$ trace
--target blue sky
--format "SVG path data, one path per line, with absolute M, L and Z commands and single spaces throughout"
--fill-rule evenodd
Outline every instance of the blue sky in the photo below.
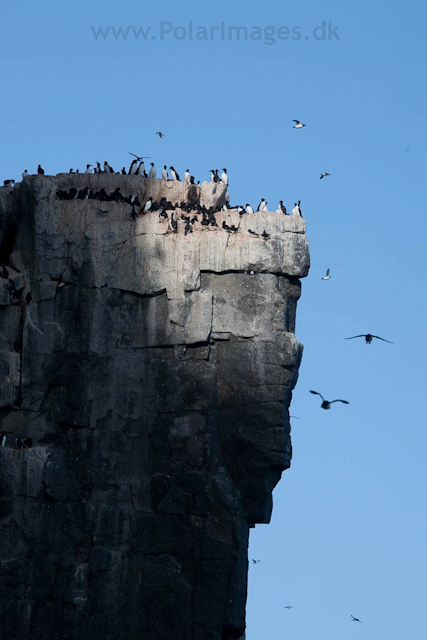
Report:
M 275 491 L 272 523 L 252 530 L 250 556 L 262 561 L 250 567 L 247 639 L 278 638 L 333 640 L 352 638 L 397 640 L 422 637 L 426 565 L 426 436 L 424 411 L 425 349 L 425 153 L 426 145 L 425 30 L 427 8 L 416 2 L 314 2 L 284 3 L 264 1 L 160 3 L 96 1 L 67 3 L 17 1 L 0 3 L 0 54 L 2 62 L 2 134 L 0 140 L 0 180 L 19 177 L 24 168 L 34 173 L 39 161 L 49 174 L 108 160 L 117 170 L 130 162 L 128 151 L 151 156 L 157 167 L 173 164 L 181 174 L 188 166 L 198 180 L 208 179 L 211 167 L 228 167 L 232 203 L 257 203 L 264 196 L 274 211 L 280 198 L 288 208 L 301 199 L 311 251 L 312 269 L 304 284 L 297 319 L 297 336 L 306 348 L 290 412 L 301 419 L 292 421 L 294 461 Z M 187 29 L 190 19 L 195 27 L 230 26 L 298 28 L 302 38 L 278 42 L 178 39 L 171 32 L 160 39 L 160 22 Z M 95 37 L 90 27 L 151 26 L 147 39 Z M 317 389 L 329 399 L 346 398 L 351 405 L 334 404 L 331 411 L 323 411 L 308 389 Z M 337 26 L 339 39 L 314 40 L 313 29 L 324 22 Z M 344 341 L 345 337 L 370 331 L 395 343 L 375 342 L 368 347 L 362 340 Z M 294 117 L 308 124 L 302 131 L 292 130 Z M 320 279 L 329 266 L 333 278 L 326 283 Z M 351 624 L 350 613 L 362 619 L 363 625 Z M 166 134 L 161 141 L 153 133 L 160 129 Z M 332 175 L 320 181 L 323 170 Z

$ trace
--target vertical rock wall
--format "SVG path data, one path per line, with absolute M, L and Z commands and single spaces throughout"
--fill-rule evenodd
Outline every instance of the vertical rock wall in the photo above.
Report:
M 7 444 L 0 448 L 1 518 L 0 530 L 0 638 L 4 639 L 225 640 L 244 636 L 249 526 L 271 519 L 271 492 L 291 458 L 288 411 L 302 350 L 295 336 L 295 316 L 301 278 L 307 274 L 309 259 L 304 220 L 271 213 L 241 217 L 236 211 L 217 213 L 218 229 L 195 224 L 193 233 L 185 235 L 182 222 L 175 235 L 154 211 L 132 222 L 129 204 L 94 200 L 58 200 L 56 190 L 88 187 L 137 195 L 142 203 L 149 195 L 177 202 L 197 198 L 208 206 L 224 203 L 224 186 L 205 183 L 200 187 L 132 176 L 59 174 L 55 177 L 30 177 L 13 189 L 0 188 L 0 424 Z M 32 438 L 33 448 L 15 449 L 15 437 Z M 240 227 L 235 235 L 221 229 L 222 220 Z M 260 234 L 266 229 L 270 240 L 250 235 L 248 229 Z

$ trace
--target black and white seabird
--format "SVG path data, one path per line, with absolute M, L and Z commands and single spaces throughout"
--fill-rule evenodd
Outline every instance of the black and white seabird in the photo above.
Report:
M 69 173 L 71 174 L 75 173 L 73 169 L 74 168 L 70 168 Z
M 245 206 L 246 208 L 246 213 L 249 214 L 253 214 L 254 212 L 254 211 L 250 204 L 247 203 Z
M 96 165 L 97 165 L 96 169 L 96 173 L 101 174 L 99 173 L 103 173 L 102 172 L 101 166 L 99 162 L 97 162 Z
M 328 268 L 325 276 L 320 279 L 325 280 L 329 280 L 331 278 L 330 273 L 330 269 Z
M 37 173 L 40 175 L 44 175 L 44 171 L 40 164 L 38 166 Z
M 129 170 L 129 175 L 134 175 L 137 173 L 138 169 L 138 160 L 136 159 L 134 159 L 131 164 Z
M 189 169 L 188 168 L 184 174 L 184 182 L 189 183 L 191 182 L 191 175 L 189 171 Z
M 23 179 L 28 176 L 28 171 L 26 168 L 22 174 L 22 177 Z
M 382 338 L 381 337 L 370 334 L 360 334 L 362 335 L 351 336 L 353 337 L 345 338 L 346 340 L 360 337 L 364 337 L 365 339 L 366 344 L 371 344 L 374 337 L 375 338 L 387 342 L 391 344 L 395 344 L 394 343 Z
M 91 164 L 87 164 L 85 172 L 85 174 L 90 174 L 91 172 L 91 168 L 89 167 L 93 166 Z
M 156 131 L 156 135 L 158 135 L 161 140 L 164 136 L 164 134 L 162 132 L 158 131 L 157 133 Z
M 284 605 L 284 609 L 290 609 L 294 607 L 290 605 L 289 605 L 285 606 Z
M 362 623 L 362 621 L 359 621 L 361 620 L 357 618 L 350 614 L 353 622 L 357 622 Z
M 252 559 L 252 563 L 255 564 L 259 563 L 261 561 L 259 560 Z
M 6 435 L 4 431 L 3 430 L 0 434 L 1 439 L 0 446 L 3 447 L 6 445 L 6 441 L 7 439 Z
M 254 236 L 259 237 L 259 234 L 250 229 L 248 229 L 248 233 Z
M 168 181 L 168 174 L 167 167 L 165 164 L 164 167 L 162 170 L 162 176 L 163 180 Z
M 267 233 L 265 229 L 262 234 L 261 234 L 264 239 L 264 240 L 268 240 L 270 238 L 270 234 Z
M 169 228 L 170 228 L 172 232 L 177 233 L 178 227 L 177 221 L 174 219 L 175 213 L 175 211 L 172 211 L 171 216 L 169 220 Z
M 151 165 L 151 167 L 149 171 L 149 178 L 154 179 L 152 178 L 156 178 L 156 169 L 154 165 L 154 163 L 150 163 Z
M 15 447 L 18 449 L 22 449 L 24 447 L 23 440 L 21 437 L 17 437 L 16 439 L 15 437 Z
M 293 120 L 296 124 L 293 128 L 299 129 L 304 127 L 305 126 L 307 125 L 303 124 L 298 120 L 293 119 Z
M 293 209 L 292 210 L 291 215 L 295 217 L 302 217 L 301 209 L 300 208 L 299 203 L 295 203 L 295 205 Z
M 263 197 L 262 199 L 258 206 L 257 211 L 258 212 L 266 212 L 268 211 L 267 206 L 267 202 Z
M 170 166 L 169 168 L 171 172 L 171 174 L 173 181 L 180 181 L 180 179 L 179 175 L 176 171 L 173 166 Z
M 327 176 L 330 176 L 330 174 L 325 172 L 321 174 L 320 179 L 322 179 Z
M 15 180 L 13 179 L 6 179 L 8 180 L 4 180 L 4 186 L 13 186 L 15 182 Z
M 144 175 L 145 173 L 145 165 L 143 160 L 141 160 L 140 164 L 139 164 L 135 173 L 138 175 Z
M 114 173 L 114 172 L 113 168 L 109 165 L 107 161 L 105 161 L 104 164 L 104 171 L 108 173 Z
M 144 207 L 143 212 L 144 214 L 148 212 L 151 208 L 152 204 L 152 198 L 149 198 L 145 204 Z
M 276 213 L 281 213 L 285 215 L 287 215 L 287 211 L 285 206 L 283 205 L 283 201 L 280 201 L 279 204 L 278 208 L 276 211 Z
M 122 176 L 123 175 L 127 175 L 127 172 L 125 167 L 123 167 L 121 171 Z
M 221 179 L 220 177 L 221 182 L 227 186 L 228 186 L 228 182 L 227 169 L 225 168 L 222 169 L 223 173 L 221 175 Z
M 347 400 L 337 399 L 333 401 L 328 401 L 324 399 L 322 395 L 318 392 L 311 390 L 310 389 L 310 393 L 317 395 L 319 395 L 322 399 L 322 400 L 321 408 L 328 410 L 331 408 L 331 404 L 335 402 L 340 402 L 346 404 L 350 404 Z

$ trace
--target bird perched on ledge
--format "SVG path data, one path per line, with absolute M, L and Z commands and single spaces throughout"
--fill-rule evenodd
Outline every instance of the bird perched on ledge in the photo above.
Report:
M 266 212 L 268 211 L 267 206 L 267 202 L 263 197 L 262 199 L 258 206 L 257 211 L 258 212 Z
M 360 337 L 364 337 L 365 339 L 366 344 L 371 344 L 373 339 L 374 338 L 393 344 L 393 342 L 391 342 L 378 336 L 377 336 L 370 334 L 363 334 L 355 336 L 354 336 L 347 338 L 345 338 L 346 340 Z
M 335 402 L 340 402 L 345 404 L 349 404 L 349 402 L 344 400 L 338 399 L 337 399 L 333 401 L 328 401 L 324 399 L 322 395 L 318 392 L 310 390 L 310 393 L 317 395 L 319 395 L 322 399 L 321 409 L 322 408 L 328 411 L 331 407 L 331 404 Z
M 285 215 L 287 215 L 287 211 L 285 206 L 283 205 L 283 201 L 280 201 L 279 204 L 278 208 L 276 211 L 276 213 L 281 213 Z
M 44 175 L 44 171 L 40 164 L 38 166 L 37 173 L 40 175 Z
M 178 172 L 173 168 L 175 167 L 171 166 L 169 168 L 171 172 L 171 174 L 173 181 L 180 181 L 180 178 Z

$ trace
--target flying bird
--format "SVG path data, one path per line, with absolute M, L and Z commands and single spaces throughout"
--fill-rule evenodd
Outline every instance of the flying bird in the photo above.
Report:
M 325 280 L 329 280 L 331 278 L 330 273 L 330 269 L 328 268 L 325 276 L 320 279 Z
M 165 135 L 161 132 L 159 131 L 154 135 L 158 135 L 161 140 L 164 136 Z
M 322 179 L 327 176 L 330 176 L 330 174 L 325 172 L 321 174 L 320 179 Z
M 364 337 L 365 339 L 366 344 L 371 344 L 373 339 L 374 338 L 382 340 L 391 344 L 393 344 L 393 342 L 391 342 L 378 336 L 377 336 L 370 334 L 361 334 L 359 335 L 354 336 L 344 339 L 351 339 L 360 337 Z
M 298 120 L 293 119 L 293 120 L 296 124 L 293 128 L 299 129 L 307 125 L 303 124 Z
M 287 605 L 289 606 L 284 606 L 284 609 L 290 609 L 294 607 L 292 606 Z
M 362 623 L 362 621 L 361 621 L 357 618 L 352 615 L 351 616 L 353 622 L 357 622 Z
M 252 559 L 252 563 L 255 564 L 259 563 L 261 561 L 259 560 Z
M 146 159 L 151 157 L 140 157 L 130 152 L 127 152 L 131 155 L 132 155 L 139 161 L 143 159 Z
M 310 393 L 317 395 L 319 395 L 322 399 L 321 409 L 322 408 L 326 410 L 327 410 L 331 408 L 331 404 L 335 402 L 341 402 L 345 404 L 349 404 L 349 402 L 345 400 L 339 399 L 337 399 L 333 401 L 328 401 L 324 399 L 322 395 L 318 392 L 311 390 L 310 389 Z

